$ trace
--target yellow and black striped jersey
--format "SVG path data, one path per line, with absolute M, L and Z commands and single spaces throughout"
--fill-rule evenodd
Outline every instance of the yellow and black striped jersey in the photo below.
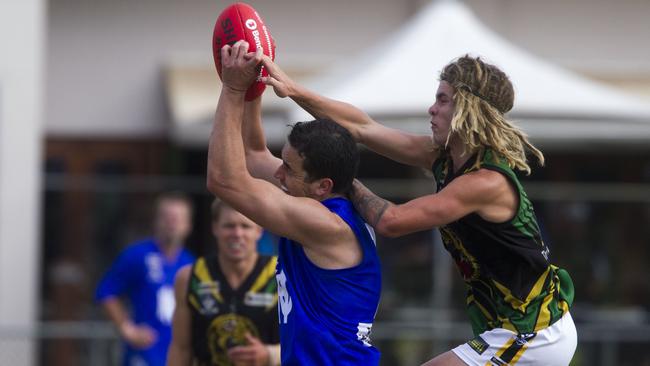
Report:
M 252 272 L 239 288 L 232 289 L 221 270 L 216 256 L 199 258 L 193 266 L 188 288 L 187 300 L 192 313 L 192 343 L 194 359 L 201 366 L 228 366 L 232 365 L 227 356 L 227 350 L 234 346 L 246 344 L 245 334 L 249 333 L 266 344 L 279 344 L 279 329 L 277 303 L 278 299 L 275 272 L 277 258 L 260 255 Z
M 549 263 L 549 248 L 543 242 L 532 205 L 516 175 L 506 162 L 488 149 L 473 156 L 455 175 L 451 160 L 446 154 L 435 161 L 432 169 L 438 186 L 438 191 L 442 190 L 456 177 L 480 169 L 489 169 L 503 174 L 517 191 L 519 198 L 518 208 L 514 217 L 505 223 L 489 223 L 474 212 L 440 228 L 443 243 L 452 256 L 467 286 L 467 307 L 474 333 L 478 334 L 494 328 L 504 328 L 520 334 L 531 333 L 549 326 L 562 317 L 573 303 L 574 291 L 572 280 L 566 271 Z

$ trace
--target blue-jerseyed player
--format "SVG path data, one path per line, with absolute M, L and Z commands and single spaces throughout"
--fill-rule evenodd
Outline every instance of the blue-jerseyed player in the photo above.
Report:
M 267 229 L 283 237 L 280 243 L 277 269 L 278 295 L 282 365 L 378 365 L 380 352 L 370 343 L 370 332 L 380 297 L 381 277 L 379 261 L 371 232 L 347 198 L 359 163 L 359 155 L 355 142 L 347 130 L 327 119 L 295 124 L 282 151 L 282 160 L 273 156 L 267 149 L 260 122 L 260 98 L 248 103 L 244 101 L 245 91 L 255 79 L 263 56 L 260 52 L 248 54 L 248 43 L 241 41 L 221 49 L 223 87 L 221 93 L 209 146 L 207 183 L 208 189 L 231 206 Z
M 185 195 L 179 192 L 167 192 L 158 197 L 155 206 L 154 237 L 137 242 L 128 246 L 117 258 L 101 280 L 96 290 L 95 299 L 103 307 L 125 344 L 123 359 L 123 366 L 165 366 L 167 352 L 171 339 L 171 322 L 175 304 L 173 285 L 176 272 L 183 266 L 194 262 L 194 257 L 182 247 L 191 229 L 191 203 Z M 132 310 L 130 315 L 122 301 L 121 297 L 127 297 Z

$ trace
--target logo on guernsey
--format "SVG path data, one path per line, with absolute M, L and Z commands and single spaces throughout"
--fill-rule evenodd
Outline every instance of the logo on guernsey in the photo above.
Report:
M 479 266 L 478 262 L 463 245 L 460 239 L 452 230 L 446 227 L 441 227 L 440 232 L 445 248 L 449 251 L 465 281 L 470 281 L 478 279 L 480 274 Z
M 542 242 L 543 248 L 543 250 L 541 252 L 542 256 L 548 261 L 549 259 L 550 251 L 548 247 L 543 243 Z
M 269 306 L 273 304 L 275 300 L 273 294 L 268 293 L 264 293 L 246 292 L 244 300 L 244 304 L 255 307 L 264 307 Z
M 171 325 L 173 315 L 175 306 L 175 302 L 174 291 L 172 287 L 168 286 L 162 286 L 157 292 L 157 297 L 156 301 L 157 305 L 157 316 L 161 323 L 168 325 Z
M 526 345 L 526 343 L 533 339 L 536 335 L 536 333 L 524 333 L 516 336 L 515 341 L 515 342 L 518 346 L 522 346 Z
M 279 318 L 280 324 L 288 324 L 288 316 L 292 309 L 292 300 L 288 293 L 286 286 L 287 279 L 285 274 L 282 269 L 279 273 L 276 274 L 276 278 L 278 285 L 278 306 Z
M 362 342 L 366 347 L 370 347 L 372 346 L 370 336 L 372 325 L 372 323 L 361 323 L 361 321 L 358 325 L 357 330 L 358 328 L 357 336 L 358 340 Z
M 151 282 L 155 283 L 159 283 L 163 281 L 164 277 L 163 268 L 163 264 L 162 259 L 159 254 L 155 253 L 150 253 L 145 256 L 144 261 L 147 268 L 148 277 Z
M 467 343 L 472 349 L 480 355 L 484 353 L 489 347 L 489 344 L 479 336 L 476 337 L 468 342 Z
M 246 334 L 259 338 L 259 333 L 257 328 L 250 319 L 240 315 L 230 313 L 216 317 L 210 324 L 207 330 L 207 344 L 209 348 L 212 362 L 209 362 L 210 365 L 232 365 L 231 361 L 227 354 L 229 348 L 247 344 Z
M 506 366 L 509 364 L 498 357 L 497 356 L 493 356 L 490 360 L 490 365 L 495 366 Z

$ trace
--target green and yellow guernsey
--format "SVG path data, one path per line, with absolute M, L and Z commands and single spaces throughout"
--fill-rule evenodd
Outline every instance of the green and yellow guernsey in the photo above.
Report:
M 496 328 L 504 328 L 520 334 L 536 332 L 549 326 L 558 320 L 568 311 L 573 301 L 574 293 L 573 284 L 568 272 L 549 263 L 549 250 L 542 240 L 532 205 L 516 175 L 504 160 L 490 150 L 485 150 L 469 159 L 466 164 L 454 173 L 451 159 L 445 154 L 435 161 L 432 168 L 437 184 L 437 191 L 443 190 L 455 177 L 480 169 L 487 169 L 499 172 L 507 178 L 518 193 L 519 201 L 516 214 L 511 220 L 501 223 L 488 222 L 475 213 L 470 214 L 440 228 L 443 243 L 452 256 L 467 286 L 467 309 L 475 335 Z

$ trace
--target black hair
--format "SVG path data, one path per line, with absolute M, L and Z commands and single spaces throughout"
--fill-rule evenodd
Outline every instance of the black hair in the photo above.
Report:
M 289 144 L 294 148 L 303 159 L 303 168 L 307 174 L 307 180 L 312 181 L 324 178 L 330 178 L 333 182 L 332 193 L 346 194 L 350 191 L 353 181 L 356 176 L 359 164 L 359 153 L 356 143 L 348 130 L 329 119 L 318 119 L 308 122 L 299 122 L 294 125 L 288 137 Z

